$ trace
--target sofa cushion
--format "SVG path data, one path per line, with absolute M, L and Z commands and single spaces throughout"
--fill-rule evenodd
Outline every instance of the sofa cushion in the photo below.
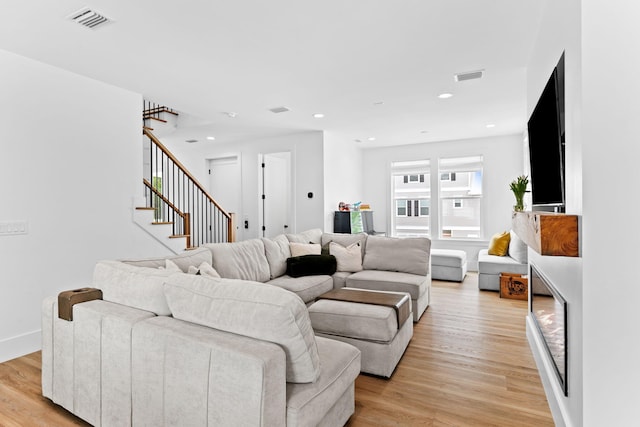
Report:
M 303 232 L 295 234 L 286 234 L 287 239 L 291 242 L 300 243 L 315 243 L 320 244 L 321 242 L 322 230 L 318 228 L 319 229 L 313 229 L 307 230 Z
M 304 383 L 314 382 L 320 374 L 320 364 L 317 346 L 306 306 L 297 295 L 278 287 L 249 281 L 241 282 L 186 275 L 174 275 L 167 280 L 164 286 L 167 302 L 175 318 L 229 332 L 275 343 L 281 346 L 284 350 L 287 362 L 286 376 L 287 382 Z
M 326 275 L 314 275 L 295 278 L 285 275 L 272 280 L 267 283 L 287 290 L 296 294 L 306 303 L 312 302 L 320 295 L 333 289 L 333 281 L 331 277 Z
M 429 238 L 396 238 L 380 236 L 369 236 L 366 241 L 366 247 L 363 265 L 364 270 L 381 270 L 402 272 L 412 274 L 426 276 L 429 272 L 429 262 L 431 242 Z
M 252 239 L 244 241 L 231 243 L 213 243 L 203 245 L 211 251 L 213 259 L 213 266 L 220 276 L 224 278 L 236 279 L 263 282 L 270 280 L 270 270 L 265 251 L 265 247 L 263 241 L 259 239 Z
M 353 274 L 346 278 L 346 282 L 347 286 L 363 289 L 367 289 L 383 291 L 404 292 L 411 294 L 411 299 L 416 300 L 426 292 L 427 286 L 427 277 L 408 273 L 387 271 L 365 270 Z
M 388 343 L 393 340 L 398 331 L 398 324 L 396 311 L 391 307 L 381 305 L 324 299 L 320 299 L 309 307 L 309 313 L 315 333 L 325 334 L 364 340 Z M 410 301 L 406 300 L 408 307 L 412 306 Z
M 528 274 L 528 265 L 525 263 L 520 263 L 509 256 L 501 256 L 489 255 L 487 249 L 483 249 L 479 251 L 478 258 L 478 270 L 479 274 L 485 274 L 500 275 L 501 272 L 507 272 L 519 274 Z
M 527 251 L 528 249 L 526 243 L 519 238 L 515 232 L 510 231 L 510 241 L 508 249 L 508 255 L 514 259 L 518 262 L 526 264 L 528 261 L 528 255 Z
M 296 426 L 343 425 L 347 420 L 341 420 L 332 424 L 324 424 L 326 416 L 336 404 L 340 404 L 340 398 L 347 393 L 360 373 L 361 363 L 361 351 L 352 345 L 331 339 L 317 337 L 317 344 L 322 366 L 319 379 L 313 384 L 286 384 L 286 413 L 287 425 Z M 353 405 L 353 397 L 349 402 Z
M 336 289 L 341 288 L 346 286 L 346 279 L 353 273 L 349 272 L 336 272 L 336 273 L 332 275 L 334 285 L 334 289 Z
M 212 263 L 212 259 L 211 252 L 205 248 L 199 248 L 194 250 L 189 251 L 173 256 L 169 256 L 148 258 L 125 260 L 120 260 L 124 263 L 140 267 L 147 267 L 154 268 L 165 267 L 167 258 L 172 261 L 185 273 L 188 271 L 189 266 L 198 266 L 203 262 Z
M 356 272 L 362 270 L 362 248 L 360 242 L 355 242 L 346 247 L 338 243 L 331 241 L 329 244 L 329 253 L 335 257 L 337 262 L 337 271 L 348 272 Z
M 506 256 L 508 253 L 509 244 L 510 240 L 510 233 L 505 231 L 506 232 L 497 233 L 493 235 L 490 241 L 488 249 L 488 254 L 498 256 Z
M 184 275 L 184 273 L 177 273 L 169 270 L 152 267 L 140 267 L 117 261 L 99 261 L 94 268 L 92 286 L 102 290 L 104 300 L 113 302 L 152 312 L 158 315 L 167 315 L 171 314 L 164 295 L 163 283 L 172 275 Z
M 270 278 L 272 279 L 284 275 L 287 267 L 286 261 L 291 255 L 289 246 L 289 242 L 285 235 L 279 235 L 271 239 L 267 238 L 262 238 L 263 243 L 265 248 L 265 252 L 270 270 Z

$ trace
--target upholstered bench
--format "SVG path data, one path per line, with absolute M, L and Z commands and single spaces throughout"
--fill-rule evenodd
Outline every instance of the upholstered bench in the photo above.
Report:
M 308 308 L 312 325 L 316 336 L 331 338 L 351 344 L 361 350 L 361 372 L 386 377 L 390 377 L 413 336 L 413 323 L 411 297 L 405 293 L 368 290 L 351 288 L 342 288 L 324 294 L 334 299 L 323 299 L 323 295 Z M 395 296 L 395 307 L 390 305 L 379 305 L 375 302 L 376 296 Z M 365 297 L 362 301 L 370 302 L 357 302 L 361 296 Z M 349 298 L 352 294 L 355 298 Z
M 432 279 L 450 281 L 455 281 L 462 282 L 466 276 L 467 268 L 467 261 L 466 252 L 461 250 L 441 249 L 431 249 L 431 265 Z

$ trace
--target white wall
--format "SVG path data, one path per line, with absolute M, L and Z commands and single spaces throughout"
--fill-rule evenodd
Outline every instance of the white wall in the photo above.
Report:
M 632 186 L 640 181 L 638 127 L 640 112 L 640 84 L 638 77 L 640 70 L 640 25 L 640 6 L 639 2 L 582 0 L 582 100 L 583 202 L 583 256 L 584 264 L 583 297 L 584 339 L 582 347 L 584 367 L 584 426 L 621 425 L 638 425 L 640 370 L 639 308 L 640 288 L 637 281 L 640 229 L 635 226 L 635 213 L 640 211 L 639 190 Z M 624 232 L 619 231 L 624 224 Z
M 533 48 L 527 74 L 527 118 L 531 114 L 546 83 L 561 55 L 565 51 L 566 175 L 566 213 L 582 215 L 583 183 L 582 179 L 581 92 L 580 0 L 563 0 L 559 1 L 548 1 L 539 33 Z M 544 349 L 533 337 L 537 334 L 531 323 L 527 322 L 527 332 L 534 357 L 538 365 L 549 403 L 557 425 L 582 426 L 583 358 L 582 350 L 583 328 L 582 296 L 583 292 L 582 269 L 584 258 L 576 258 L 541 256 L 529 249 L 529 258 L 553 284 L 568 303 L 568 397 L 563 395 Z
M 258 237 L 262 235 L 259 229 L 259 204 L 261 203 L 259 185 L 259 154 L 291 151 L 294 192 L 294 204 L 293 223 L 290 228 L 290 232 L 301 231 L 312 228 L 324 228 L 323 137 L 321 132 L 314 131 L 259 139 L 235 143 L 203 142 L 191 144 L 169 137 L 160 139 L 187 168 L 205 188 L 208 188 L 209 179 L 207 169 L 209 159 L 237 155 L 241 157 L 242 183 L 228 183 L 236 186 L 242 193 L 242 212 L 236 213 L 240 227 L 237 238 L 241 240 Z M 243 229 L 242 224 L 245 218 L 249 221 L 249 229 Z M 309 192 L 313 192 L 313 198 L 306 197 Z
M 142 100 L 139 95 L 0 50 L 0 91 L 2 95 L 0 137 L 0 221 L 23 220 L 28 221 L 28 235 L 0 236 L 0 362 L 40 349 L 41 305 L 44 297 L 57 294 L 62 291 L 90 284 L 94 264 L 99 259 L 160 254 L 166 252 L 131 221 L 133 198 L 142 194 L 141 108 Z
M 485 236 L 479 241 L 464 241 L 440 240 L 435 232 L 431 239 L 434 248 L 460 249 L 467 251 L 469 269 L 473 270 L 477 269 L 477 255 L 480 249 L 487 247 L 488 241 L 493 234 L 505 230 L 509 230 L 511 225 L 511 213 L 515 200 L 509 188 L 509 184 L 514 178 L 523 173 L 523 151 L 522 134 L 483 138 L 365 149 L 363 158 L 364 194 L 363 201 L 371 204 L 374 211 L 375 229 L 390 233 L 391 216 L 390 187 L 390 163 L 396 161 L 430 159 L 432 177 L 437 176 L 438 158 L 474 155 L 483 155 L 483 205 L 482 220 Z M 438 207 L 432 202 L 431 214 L 437 217 Z
M 363 152 L 352 140 L 326 131 L 324 137 L 324 171 L 325 199 L 324 210 L 325 214 L 324 221 L 324 231 L 333 232 L 333 218 L 340 202 L 353 203 L 360 201 L 367 203 L 363 198 Z

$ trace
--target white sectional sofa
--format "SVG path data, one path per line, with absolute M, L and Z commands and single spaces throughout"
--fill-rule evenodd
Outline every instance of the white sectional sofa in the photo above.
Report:
M 103 299 L 76 304 L 73 308 L 73 322 L 58 318 L 58 297 L 49 297 L 43 303 L 42 394 L 93 425 L 270 426 L 341 426 L 354 413 L 354 382 L 360 371 L 362 353 L 352 345 L 314 335 L 307 307 L 320 295 L 336 287 L 345 286 L 406 292 L 411 295 L 415 322 L 429 304 L 430 288 L 429 257 L 430 243 L 428 239 L 400 239 L 368 237 L 364 235 L 324 235 L 319 229 L 302 233 L 233 243 L 210 244 L 178 256 L 124 261 L 101 261 L 96 265 L 91 286 L 102 290 Z M 361 271 L 339 272 L 333 275 L 313 275 L 293 278 L 286 274 L 290 242 L 315 243 L 338 241 L 347 244 L 355 240 L 365 247 Z M 203 263 L 210 264 L 222 278 L 214 278 L 203 275 Z M 169 268 L 168 258 L 177 270 Z

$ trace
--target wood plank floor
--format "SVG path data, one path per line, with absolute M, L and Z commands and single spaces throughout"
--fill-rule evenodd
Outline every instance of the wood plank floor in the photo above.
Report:
M 387 380 L 362 374 L 356 381 L 356 411 L 348 423 L 349 427 L 378 426 L 553 426 L 553 422 L 537 371 L 525 335 L 526 302 L 502 299 L 494 292 L 480 292 L 477 288 L 477 275 L 471 272 L 463 284 L 433 281 L 432 303 L 414 329 L 414 337 L 391 379 Z M 38 352 L 0 364 L 0 427 L 26 426 L 87 426 L 84 422 L 40 395 L 40 353 Z

